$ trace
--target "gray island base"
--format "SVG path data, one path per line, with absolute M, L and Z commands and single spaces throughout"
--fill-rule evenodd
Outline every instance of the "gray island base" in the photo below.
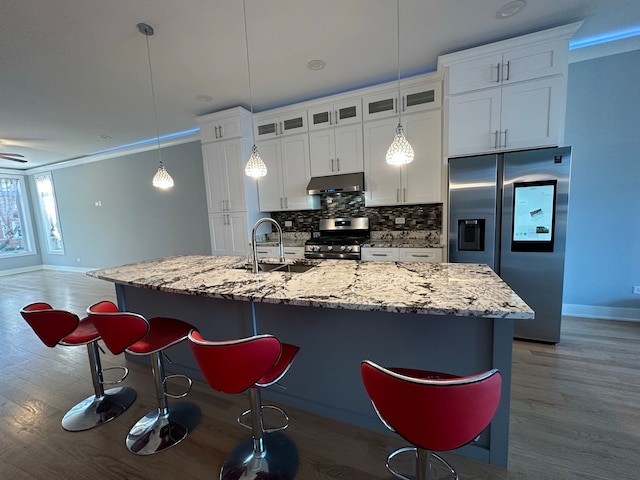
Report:
M 492 423 L 479 440 L 455 452 L 502 468 L 507 466 L 513 326 L 513 319 L 534 319 L 534 312 L 486 265 L 471 264 L 372 262 L 333 260 L 302 261 L 316 266 L 303 273 L 276 271 L 252 273 L 244 268 L 244 259 L 239 257 L 173 256 L 89 272 L 90 276 L 115 283 L 119 308 L 147 316 L 173 316 L 192 323 L 206 338 L 220 340 L 242 337 L 258 333 L 270 333 L 287 342 L 299 345 L 302 349 L 283 382 L 287 389 L 271 388 L 264 392 L 264 398 L 372 430 L 389 433 L 375 414 L 361 382 L 359 365 L 364 358 L 386 366 L 401 366 L 467 375 L 494 368 L 500 369 L 503 379 L 501 403 Z M 188 345 L 181 344 L 171 348 L 172 370 L 202 379 Z

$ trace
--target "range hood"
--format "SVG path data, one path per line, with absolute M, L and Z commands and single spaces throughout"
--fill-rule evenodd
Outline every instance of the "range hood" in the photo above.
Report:
M 365 190 L 364 179 L 364 172 L 359 172 L 357 173 L 332 175 L 326 176 L 312 177 L 307 187 L 308 194 L 336 193 L 341 192 L 357 192 Z

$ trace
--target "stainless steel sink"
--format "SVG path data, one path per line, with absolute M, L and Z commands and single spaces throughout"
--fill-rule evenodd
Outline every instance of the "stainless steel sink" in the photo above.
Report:
M 305 264 L 283 264 L 279 263 L 275 264 L 269 263 L 259 263 L 258 265 L 259 271 L 266 272 L 270 272 L 277 271 L 289 273 L 303 273 L 315 267 L 315 265 Z
M 260 272 L 273 272 L 296 273 L 303 273 L 313 269 L 316 265 L 312 264 L 300 263 L 259 263 L 258 268 Z M 240 264 L 242 265 L 233 268 L 243 268 L 251 271 L 251 265 L 247 264 Z

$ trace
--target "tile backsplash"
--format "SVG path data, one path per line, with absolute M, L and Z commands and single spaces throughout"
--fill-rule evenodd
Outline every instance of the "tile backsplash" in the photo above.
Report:
M 321 195 L 321 209 L 283 212 L 272 212 L 271 216 L 280 224 L 285 232 L 313 232 L 317 230 L 320 218 L 341 217 L 369 217 L 371 233 L 378 231 L 393 231 L 398 232 L 421 231 L 433 231 L 441 235 L 442 225 L 442 204 L 431 204 L 383 207 L 366 207 L 363 192 L 325 194 Z M 404 224 L 396 224 L 396 219 L 404 219 Z M 288 221 L 293 224 L 289 227 L 285 226 Z

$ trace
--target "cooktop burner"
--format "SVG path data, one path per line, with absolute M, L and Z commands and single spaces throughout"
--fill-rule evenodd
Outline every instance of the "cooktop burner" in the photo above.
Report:
M 305 246 L 305 258 L 348 259 L 359 260 L 361 256 L 359 247 L 369 239 L 369 220 L 365 217 L 358 217 L 356 218 L 344 218 L 322 219 L 319 224 L 320 236 L 312 238 L 306 241 Z

